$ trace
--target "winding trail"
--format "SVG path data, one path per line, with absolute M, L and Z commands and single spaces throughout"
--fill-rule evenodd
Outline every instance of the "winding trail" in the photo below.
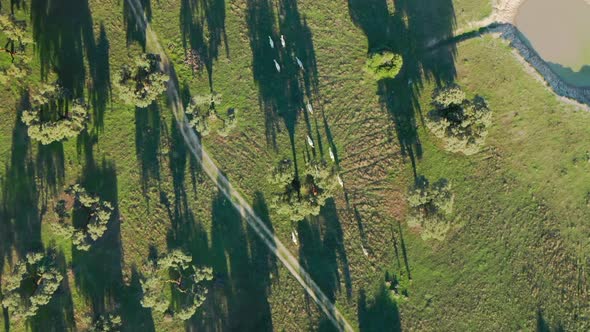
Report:
M 185 143 L 193 155 L 199 162 L 205 172 L 217 186 L 220 191 L 254 230 L 272 252 L 283 264 L 304 288 L 307 293 L 317 304 L 338 330 L 350 332 L 355 331 L 344 317 L 314 281 L 306 270 L 300 265 L 298 261 L 256 214 L 252 208 L 236 189 L 235 190 L 227 178 L 219 169 L 203 147 L 198 137 L 190 126 L 184 114 L 184 108 L 179 93 L 177 78 L 172 64 L 163 49 L 142 10 L 141 4 L 136 0 L 124 0 L 128 2 L 139 25 L 145 31 L 146 37 L 154 51 L 161 56 L 161 70 L 170 77 L 167 92 L 168 100 Z

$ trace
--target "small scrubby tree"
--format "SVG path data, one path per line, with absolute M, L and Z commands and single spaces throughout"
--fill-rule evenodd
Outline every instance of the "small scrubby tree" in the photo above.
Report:
M 410 190 L 408 197 L 408 201 L 411 211 L 408 220 L 408 226 L 419 229 L 423 239 L 432 239 L 443 240 L 450 228 L 452 224 L 447 220 L 446 216 L 452 212 L 454 197 L 451 191 L 451 185 L 445 179 L 441 179 L 431 185 L 425 177 L 419 177 L 415 184 Z
M 399 73 L 403 65 L 403 59 L 401 55 L 388 51 L 382 50 L 381 51 L 370 53 L 366 62 L 366 69 L 376 80 L 387 79 L 392 79 L 396 77 Z
M 217 111 L 217 107 L 222 103 L 222 95 L 214 92 L 206 95 L 198 95 L 192 98 L 191 102 L 185 107 L 185 112 L 189 117 L 189 124 L 202 136 L 207 136 L 213 129 L 221 136 L 227 136 L 236 125 L 236 111 L 233 109 L 229 109 L 225 119 L 221 117 Z M 215 125 L 216 121 L 222 124 L 220 125 Z
M 26 31 L 26 25 L 25 21 L 16 21 L 13 15 L 8 15 L 0 14 L 0 33 L 6 38 L 6 42 L 4 45 L 4 51 L 10 54 L 12 61 L 9 65 L 0 69 L 0 84 L 17 83 L 23 81 L 22 79 L 28 75 L 27 63 L 31 60 L 26 55 L 26 45 L 32 43 L 32 39 Z
M 102 315 L 97 318 L 87 332 L 117 332 L 121 331 L 122 327 L 122 320 L 119 315 L 111 314 L 106 315 Z
M 275 194 L 271 200 L 271 206 L 280 214 L 288 216 L 293 221 L 299 221 L 310 215 L 316 216 L 320 214 L 321 207 L 325 205 L 326 201 L 333 196 L 337 189 L 338 185 L 337 174 L 335 168 L 324 162 L 314 162 L 308 163 L 305 172 L 296 178 L 293 170 L 291 161 L 285 159 L 270 173 L 269 182 L 279 187 L 281 191 Z
M 24 56 L 26 45 L 31 44 L 33 41 L 26 30 L 26 21 L 17 21 L 13 15 L 0 14 L 0 33 L 5 36 L 6 40 L 4 47 L 4 51 L 10 54 L 14 63 L 15 58 Z
M 75 137 L 85 129 L 88 118 L 88 106 L 80 101 L 69 102 L 66 97 L 66 92 L 63 88 L 56 84 L 43 84 L 38 90 L 31 93 L 31 109 L 23 111 L 22 116 L 22 121 L 28 128 L 28 133 L 30 137 L 45 145 Z
M 477 96 L 472 100 L 467 100 L 465 94 L 457 84 L 443 88 L 434 91 L 432 104 L 436 109 L 430 112 L 426 122 L 427 126 L 434 135 L 444 140 L 446 149 L 452 152 L 461 152 L 467 155 L 471 155 L 477 153 L 483 145 L 488 134 L 488 130 L 492 122 L 492 114 L 485 100 L 481 97 Z
M 8 310 L 12 318 L 16 320 L 26 319 L 35 316 L 40 308 L 48 304 L 59 287 L 63 277 L 59 272 L 54 262 L 53 257 L 40 253 L 28 253 L 24 259 L 16 263 L 11 274 L 5 277 L 3 281 L 3 295 L 2 306 Z
M 192 262 L 192 257 L 179 250 L 173 250 L 168 254 L 160 258 L 145 265 L 144 270 L 144 279 L 141 281 L 142 295 L 141 303 L 143 307 L 152 309 L 162 313 L 166 312 L 181 320 L 186 320 L 190 319 L 204 302 L 208 291 L 207 282 L 213 279 L 212 269 L 209 267 L 196 267 Z M 170 291 L 174 297 L 179 297 L 176 309 L 170 298 Z
M 129 65 L 123 65 L 120 71 L 115 74 L 114 84 L 120 98 L 127 104 L 142 108 L 146 108 L 154 102 L 160 94 L 166 90 L 169 77 L 161 72 L 159 66 L 160 59 L 158 55 L 150 54 L 143 54 L 133 59 L 133 64 Z
M 69 187 L 65 192 L 68 195 L 73 198 L 74 204 L 74 209 L 80 209 L 85 211 L 88 215 L 88 222 L 81 228 L 77 228 L 64 220 L 70 216 L 65 200 L 60 200 L 57 204 L 55 210 L 59 217 L 59 222 L 54 225 L 55 232 L 65 237 L 71 238 L 74 246 L 79 250 L 84 251 L 88 251 L 95 242 L 102 237 L 107 230 L 109 221 L 113 212 L 113 208 L 110 202 L 101 200 L 99 197 L 89 194 L 85 189 L 78 184 Z

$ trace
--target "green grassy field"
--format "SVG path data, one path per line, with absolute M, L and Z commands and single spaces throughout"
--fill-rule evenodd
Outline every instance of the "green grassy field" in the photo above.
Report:
M 588 209 L 588 151 L 585 144 L 590 135 L 590 115 L 558 101 L 542 84 L 528 75 L 506 44 L 490 37 L 467 41 L 454 48 L 427 52 L 422 49 L 431 39 L 448 37 L 456 27 L 489 15 L 491 6 L 485 0 L 355 1 L 191 1 L 153 0 L 147 15 L 175 65 L 184 96 L 218 92 L 223 95 L 222 107 L 238 109 L 238 128 L 225 138 L 212 134 L 203 143 L 233 184 L 249 198 L 253 206 L 355 327 L 362 331 L 411 330 L 530 330 L 561 326 L 569 330 L 588 330 Z M 74 89 L 84 95 L 95 111 L 88 133 L 47 150 L 28 140 L 18 114 L 22 93 L 14 84 L 1 88 L 0 145 L 2 200 L 0 207 L 1 270 L 9 271 L 11 260 L 39 247 L 57 247 L 66 279 L 57 297 L 31 323 L 11 322 L 10 331 L 85 330 L 89 317 L 109 311 L 120 311 L 126 331 L 221 330 L 330 330 L 330 325 L 288 271 L 281 266 L 205 176 L 184 145 L 164 98 L 146 111 L 123 106 L 110 91 L 109 78 L 131 56 L 142 51 L 142 39 L 123 1 L 109 0 L 72 1 L 61 0 L 44 9 L 42 0 L 18 15 L 42 22 L 34 52 L 50 62 L 35 61 L 26 85 L 38 82 L 42 71 L 55 66 Z M 140 307 L 140 269 L 151 252 L 164 252 L 170 248 L 185 248 L 198 264 L 212 265 L 216 282 L 202 311 L 184 325 Z M 321 215 L 295 224 L 273 212 L 267 204 L 274 190 L 266 181 L 268 170 L 283 158 L 295 158 L 300 165 L 313 158 L 327 158 L 328 145 L 336 152 L 345 189 L 324 207 Z M 470 157 L 448 154 L 423 128 L 420 118 L 428 113 L 431 90 L 437 85 L 457 81 L 469 94 L 485 96 L 494 112 L 494 122 L 485 151 Z M 52 232 L 53 206 L 63 188 L 76 181 L 116 204 L 116 216 L 106 237 L 89 253 L 79 253 Z M 425 242 L 403 224 L 406 212 L 405 195 L 416 169 L 416 174 L 452 180 L 456 199 L 454 216 L 459 226 L 442 242 Z M 368 49 L 384 44 L 403 54 L 407 66 L 398 80 L 376 84 L 362 70 Z M 206 69 L 195 75 L 183 63 L 185 46 L 202 54 Z M 397 299 L 384 285 L 385 273 L 400 280 L 409 297 Z M 268 48 L 268 35 L 272 35 L 278 48 L 280 34 L 286 36 L 289 54 Z M 292 56 L 300 57 L 306 69 L 297 82 Z M 314 115 L 296 112 L 308 101 L 314 105 Z M 283 66 L 282 74 L 277 74 L 271 61 L 277 57 Z M 312 151 L 305 144 L 307 134 L 316 141 L 317 149 Z M 298 246 L 291 241 L 291 232 L 298 231 Z M 2 12 L 10 10 L 9 1 L 2 0 Z

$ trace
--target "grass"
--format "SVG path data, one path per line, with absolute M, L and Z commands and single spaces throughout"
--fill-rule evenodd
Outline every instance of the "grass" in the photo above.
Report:
M 370 44 L 379 38 L 361 18 L 353 24 L 347 2 L 300 1 L 296 10 L 289 6 L 282 22 L 276 8 L 250 7 L 247 1 L 206 1 L 217 14 L 197 19 L 186 42 L 212 57 L 212 88 L 223 95 L 223 108 L 236 107 L 239 127 L 226 139 L 213 134 L 205 138 L 205 146 L 231 180 L 301 262 L 353 325 L 363 330 L 396 329 L 400 325 L 407 330 L 465 330 L 532 329 L 538 324 L 538 309 L 548 323 L 582 330 L 585 322 L 573 315 L 587 307 L 586 281 L 577 279 L 584 253 L 586 176 L 584 157 L 589 116 L 557 101 L 541 84 L 527 75 L 505 44 L 490 38 L 466 41 L 451 58 L 457 75 L 444 76 L 438 62 L 415 52 L 429 77 L 412 76 L 414 83 L 376 83 L 362 72 Z M 8 258 L 32 247 L 21 237 L 28 234 L 33 244 L 55 245 L 62 251 L 68 284 L 49 310 L 30 325 L 34 331 L 44 326 L 85 328 L 85 317 L 119 308 L 128 330 L 178 331 L 184 326 L 142 309 L 138 304 L 140 268 L 150 252 L 180 247 L 192 253 L 196 263 L 212 265 L 217 280 L 202 313 L 186 324 L 192 329 L 285 330 L 324 330 L 330 326 L 298 284 L 272 256 L 202 174 L 184 146 L 163 98 L 154 109 L 136 111 L 120 104 L 115 95 L 108 104 L 101 127 L 96 120 L 89 128 L 93 135 L 64 143 L 63 177 L 51 187 L 51 167 L 39 168 L 37 144 L 24 145 L 23 131 L 15 130 L 18 90 L 6 86 L 1 93 L 0 122 L 0 176 L 30 189 L 20 193 L 2 189 L 2 221 L 12 218 L 32 225 L 29 230 L 8 223 L 15 236 L 0 249 L 9 269 Z M 453 77 L 470 93 L 486 96 L 495 114 L 486 152 L 470 157 L 449 154 L 421 127 L 414 135 L 423 149 L 420 159 L 407 135 L 408 123 L 420 123 L 420 109 L 424 115 L 435 83 Z M 267 209 L 265 201 L 275 192 L 263 176 L 281 159 L 295 156 L 301 165 L 315 154 L 326 159 L 328 145 L 334 147 L 346 189 L 325 207 L 321 216 L 295 224 Z M 119 221 L 91 254 L 81 256 L 50 231 L 52 203 L 64 186 L 78 181 L 116 204 Z M 434 180 L 443 177 L 452 180 L 456 196 L 455 217 L 460 225 L 443 243 L 421 241 L 413 231 L 398 227 L 406 212 L 404 195 L 412 180 L 411 152 L 416 154 L 416 172 Z M 181 1 L 162 0 L 151 3 L 153 26 L 174 61 L 181 85 L 193 95 L 211 91 L 207 70 L 195 76 L 183 63 L 183 40 L 180 25 Z M 91 23 L 82 18 L 72 23 L 90 27 L 97 42 L 103 26 L 108 42 L 110 73 L 142 49 L 139 42 L 128 43 L 122 1 L 90 0 Z M 279 88 L 292 82 L 288 75 L 277 75 L 271 61 L 276 55 L 269 50 L 266 27 L 281 25 L 291 48 L 305 63 L 311 93 L 301 89 L 304 97 Z M 449 23 L 459 26 L 490 13 L 488 1 L 457 0 L 452 3 L 456 20 L 437 21 L 436 10 L 428 15 L 436 31 Z M 430 1 L 422 1 L 407 9 L 412 43 L 429 39 L 429 28 L 412 20 L 411 13 L 423 13 Z M 406 279 L 408 299 L 393 298 L 383 285 L 385 271 Z M 25 204 L 27 192 L 40 202 L 33 212 L 18 215 L 9 203 Z M 292 115 L 301 101 L 314 104 L 314 115 L 300 114 L 294 123 Z M 417 106 L 403 103 L 408 87 L 416 90 Z M 385 89 L 401 99 L 390 104 L 380 96 Z M 17 171 L 30 163 L 36 172 L 28 177 Z M 40 62 L 34 62 L 31 83 L 39 79 Z M 400 104 L 416 111 L 415 119 L 399 111 Z M 315 153 L 306 147 L 307 134 L 317 143 Z M 292 232 L 297 230 L 299 246 L 290 241 Z M 23 330 L 24 325 L 12 322 L 11 331 Z M 360 1 L 360 12 L 371 9 Z M 285 59 L 284 72 L 293 70 Z M 271 112 L 275 102 L 280 112 Z M 578 281 L 583 292 L 573 288 Z M 439 1 L 440 8 L 451 2 Z M 85 61 L 87 77 L 91 72 Z

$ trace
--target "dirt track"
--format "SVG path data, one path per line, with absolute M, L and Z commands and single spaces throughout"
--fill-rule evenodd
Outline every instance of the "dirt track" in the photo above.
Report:
M 223 174 L 201 144 L 200 139 L 189 125 L 184 112 L 184 107 L 180 97 L 177 80 L 173 65 L 170 61 L 143 13 L 140 9 L 142 7 L 138 0 L 127 0 L 138 23 L 143 28 L 152 51 L 160 55 L 162 71 L 170 77 L 167 92 L 171 109 L 175 117 L 177 125 L 188 148 L 201 165 L 203 170 L 217 186 L 219 190 L 228 200 L 253 229 L 270 250 L 283 264 L 303 287 L 307 294 L 311 297 L 339 331 L 353 332 L 354 330 L 345 318 L 328 298 L 298 261 L 258 216 L 247 202 Z

